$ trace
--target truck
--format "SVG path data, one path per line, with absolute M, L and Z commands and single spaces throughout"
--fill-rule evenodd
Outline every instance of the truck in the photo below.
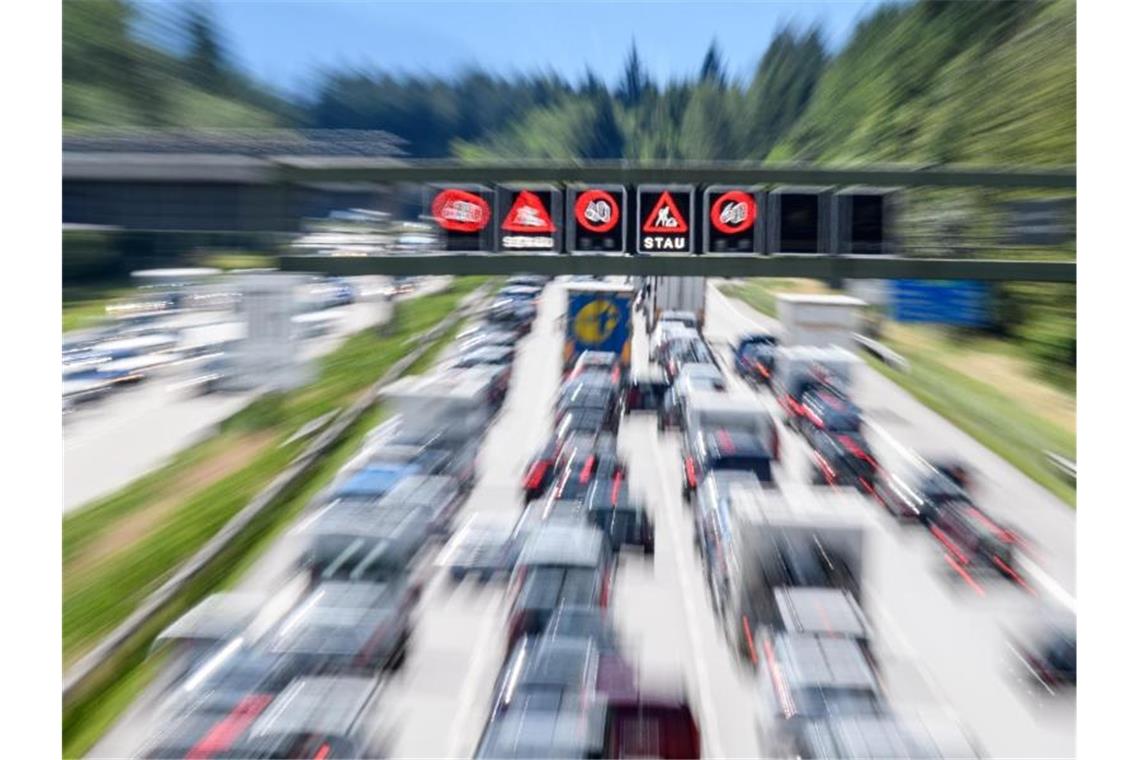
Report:
M 850 350 L 856 349 L 854 335 L 858 332 L 861 312 L 866 303 L 850 296 L 798 294 L 777 294 L 777 313 L 783 328 L 783 344 L 789 346 L 829 346 L 834 345 Z
M 689 312 L 696 316 L 697 329 L 703 329 L 705 319 L 706 299 L 706 278 L 696 277 L 663 276 L 646 278 L 646 283 L 649 288 L 646 298 L 646 325 L 648 333 L 652 333 L 661 317 L 665 312 Z
M 706 575 L 714 604 L 727 634 L 741 655 L 757 666 L 766 640 L 776 633 L 810 634 L 819 632 L 802 611 L 808 606 L 832 611 L 827 617 L 832 634 L 842 625 L 856 645 L 869 653 L 867 625 L 860 610 L 864 556 L 864 524 L 855 516 L 860 514 L 857 495 L 809 487 L 789 493 L 763 487 L 756 475 L 738 471 L 712 472 L 701 482 L 694 510 L 696 540 L 706 564 Z M 808 600 L 799 592 L 809 589 L 816 591 Z
M 611 352 L 619 358 L 623 376 L 628 376 L 631 363 L 633 328 L 633 306 L 635 291 L 631 285 L 602 282 L 575 282 L 567 285 L 567 303 L 563 357 L 563 375 L 573 368 L 582 352 L 587 351 Z

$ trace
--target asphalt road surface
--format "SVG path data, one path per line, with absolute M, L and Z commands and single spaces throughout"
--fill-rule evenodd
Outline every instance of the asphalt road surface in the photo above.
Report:
M 196 395 L 184 385 L 202 359 L 165 366 L 137 387 L 116 392 L 91 407 L 73 413 L 64 424 L 64 512 L 69 511 L 111 493 L 162 464 L 173 455 L 213 432 L 214 426 L 246 405 L 256 396 L 253 392 L 233 392 Z M 361 296 L 351 305 L 325 310 L 333 322 L 330 333 L 303 342 L 301 355 L 308 361 L 331 352 L 352 334 L 387 320 L 392 307 L 380 294 L 385 278 L 351 278 Z M 219 312 L 212 322 L 191 328 L 199 333 L 230 334 L 243 328 L 238 322 L 218 321 Z M 441 289 L 450 278 L 436 277 L 425 280 L 414 295 Z M 210 314 L 190 315 L 210 319 Z
M 1006 582 L 980 581 L 981 594 L 948 571 L 936 543 L 922 529 L 897 526 L 874 502 L 866 501 L 863 515 L 869 528 L 866 598 L 888 694 L 901 710 L 958 722 L 987 757 L 1069 758 L 1075 755 L 1073 702 L 1047 703 L 1033 696 L 1012 668 L 1003 633 L 1033 618 L 1043 604 L 1065 605 L 1072 591 L 1073 521 L 1024 477 L 867 368 L 857 380 L 857 397 L 874 419 L 878 410 L 883 439 L 871 442 L 882 450 L 888 435 L 899 442 L 899 451 L 882 457 L 908 457 L 906 445 L 948 447 L 983 473 L 983 503 L 1002 516 L 1007 515 L 1038 542 L 1040 579 L 1030 579 L 1033 593 Z M 692 521 L 680 498 L 681 470 L 677 434 L 658 435 L 652 415 L 634 415 L 624 422 L 618 443 L 629 463 L 632 489 L 644 497 L 658 529 L 656 559 L 622 555 L 611 607 L 627 652 L 647 682 L 682 682 L 698 716 L 706 757 L 757 757 L 765 755 L 754 674 L 732 652 L 716 622 L 692 540 Z M 406 668 L 388 680 L 376 721 L 391 738 L 391 756 L 414 758 L 470 757 L 491 703 L 494 681 L 504 656 L 506 612 L 502 585 L 453 584 L 438 572 L 424 592 Z M 545 291 L 534 330 L 520 345 L 511 392 L 482 446 L 479 481 L 456 523 L 476 512 L 515 517 L 523 505 L 518 485 L 528 458 L 548 436 L 559 373 L 564 290 L 556 282 Z M 288 585 L 296 549 L 286 538 L 270 550 L 243 582 L 242 590 L 277 592 L 275 607 L 286 607 L 298 585 Z M 96 757 L 131 757 L 151 734 L 152 687 L 90 754 Z M 724 345 L 739 333 L 771 322 L 710 290 L 706 331 L 712 342 Z M 775 474 L 781 488 L 792 493 L 809 483 L 806 447 L 786 427 L 782 432 L 784 457 Z M 639 320 L 634 349 L 635 370 L 646 365 L 646 339 Z M 989 500 L 1008 493 L 1001 505 Z

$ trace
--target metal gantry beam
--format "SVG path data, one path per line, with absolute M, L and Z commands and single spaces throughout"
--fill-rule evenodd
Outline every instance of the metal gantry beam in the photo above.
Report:
M 836 185 L 843 186 L 1037 188 L 1076 191 L 1076 173 L 1074 168 L 1010 168 L 889 164 L 841 167 L 820 167 L 802 164 L 764 164 L 752 162 L 643 162 L 619 161 L 575 162 L 525 161 L 464 163 L 445 161 L 402 161 L 389 159 L 323 158 L 280 158 L 273 160 L 279 180 L 290 182 L 357 182 L 455 183 L 564 182 L 639 184 L 655 183 Z
M 571 255 L 484 253 L 431 253 L 357 256 L 293 255 L 278 258 L 281 270 L 331 274 L 341 276 L 368 275 L 500 275 L 524 273 L 562 275 L 709 276 L 718 277 L 792 277 L 830 280 L 845 279 L 911 279 L 999 281 L 1076 282 L 1076 261 L 1034 261 L 915 258 L 874 255 L 720 255 Z

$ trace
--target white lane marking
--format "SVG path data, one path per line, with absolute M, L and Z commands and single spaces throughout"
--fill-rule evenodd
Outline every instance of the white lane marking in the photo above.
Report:
M 725 757 L 720 743 L 720 730 L 716 720 L 716 711 L 713 704 L 711 684 L 704 662 L 704 651 L 697 646 L 701 639 L 695 623 L 698 613 L 694 604 L 694 593 L 683 564 L 684 550 L 671 501 L 667 499 L 661 499 L 662 513 L 668 523 L 677 574 L 681 590 L 681 600 L 692 653 L 691 661 L 696 672 L 698 696 L 700 704 L 699 714 L 706 729 L 701 732 L 706 741 L 707 754 L 712 757 Z M 663 489 L 665 484 L 671 482 L 663 462 L 662 451 L 659 445 L 654 445 L 653 457 L 659 477 L 659 483 Z

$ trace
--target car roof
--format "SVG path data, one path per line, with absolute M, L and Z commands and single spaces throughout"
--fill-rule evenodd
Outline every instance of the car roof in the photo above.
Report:
M 522 549 L 519 560 L 519 565 L 543 565 L 596 567 L 604 556 L 603 542 L 605 537 L 598 529 L 588 526 L 545 525 L 538 528 L 528 537 Z

